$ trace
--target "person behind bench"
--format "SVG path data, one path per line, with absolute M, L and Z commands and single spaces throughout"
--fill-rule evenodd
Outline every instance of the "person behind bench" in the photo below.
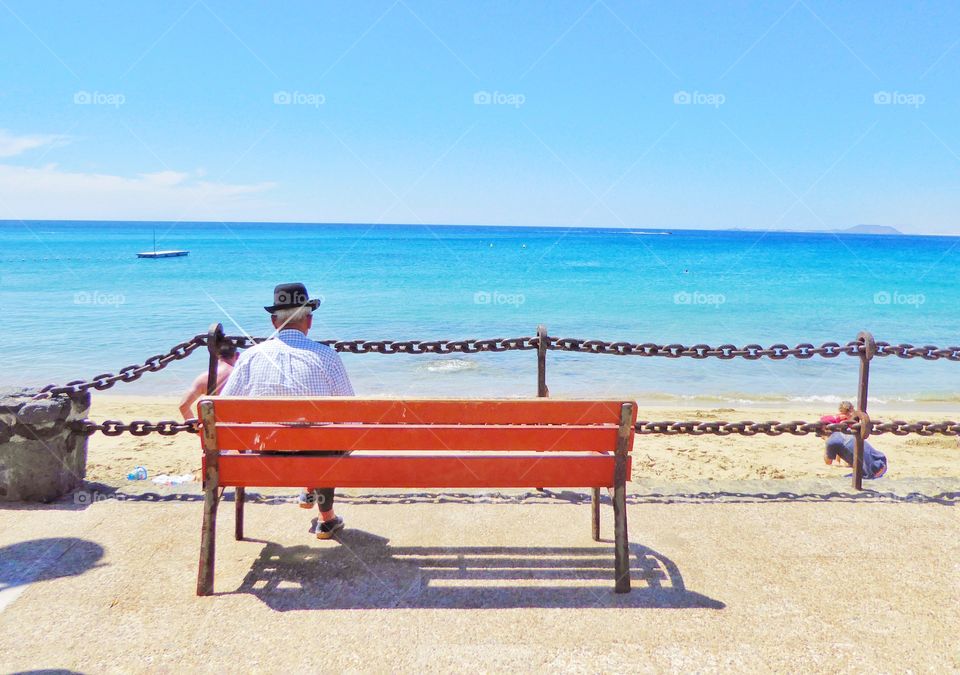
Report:
M 221 393 L 225 396 L 265 397 L 270 396 L 296 397 L 335 396 L 354 396 L 354 391 L 341 359 L 335 350 L 306 337 L 312 325 L 312 312 L 321 304 L 318 299 L 309 299 L 306 287 L 300 283 L 278 284 L 274 290 L 274 304 L 264 308 L 269 313 L 276 332 L 274 336 L 242 353 Z M 334 513 L 334 487 L 308 487 L 300 495 L 300 507 L 310 509 L 315 502 L 320 510 L 320 522 L 316 529 L 317 539 L 331 539 L 344 528 L 344 521 Z
M 184 420 L 194 417 L 195 404 L 198 399 L 207 394 L 208 388 L 208 372 L 205 371 L 197 376 L 180 402 L 179 409 Z M 221 345 L 218 354 L 218 363 L 217 383 L 213 393 L 220 394 L 227 380 L 238 357 L 237 347 L 231 343 Z

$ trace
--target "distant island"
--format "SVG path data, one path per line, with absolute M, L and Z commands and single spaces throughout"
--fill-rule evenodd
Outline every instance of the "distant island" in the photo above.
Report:
M 772 231 L 790 233 L 806 233 L 821 234 L 825 233 L 840 234 L 869 235 L 903 235 L 904 233 L 893 226 L 864 224 L 859 224 L 847 228 L 827 229 L 798 229 L 788 228 Z M 761 231 L 770 231 L 772 230 L 761 230 L 758 228 L 732 228 L 728 231 L 746 232 Z
M 885 225 L 858 224 L 850 227 L 831 231 L 836 233 L 853 234 L 880 235 L 902 235 L 903 233 L 894 227 Z

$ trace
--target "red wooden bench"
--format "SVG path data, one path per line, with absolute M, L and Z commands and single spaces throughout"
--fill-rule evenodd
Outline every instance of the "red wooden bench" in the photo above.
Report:
M 635 403 L 619 401 L 511 400 L 416 400 L 341 398 L 267 398 L 207 397 L 198 403 L 202 432 L 205 499 L 197 593 L 204 596 L 213 593 L 216 513 L 223 487 L 237 487 L 236 539 L 243 539 L 243 489 L 249 487 L 426 488 L 526 488 L 539 486 L 592 488 L 592 528 L 594 541 L 600 538 L 599 488 L 612 486 L 615 542 L 615 591 L 621 593 L 630 591 L 625 483 L 629 479 L 636 413 Z M 316 456 L 304 451 L 353 451 L 345 456 Z

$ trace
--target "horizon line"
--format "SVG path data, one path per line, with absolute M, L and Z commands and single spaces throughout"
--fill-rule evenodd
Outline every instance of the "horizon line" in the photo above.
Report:
M 14 219 L 0 219 L 0 224 L 52 223 L 89 223 L 172 224 L 229 224 L 242 225 L 271 224 L 315 226 L 342 226 L 433 227 L 467 228 L 472 227 L 526 229 L 541 229 L 649 231 L 671 233 L 675 231 L 708 232 L 741 232 L 803 234 L 843 234 L 863 236 L 911 236 L 960 237 L 960 233 L 956 234 L 921 232 L 903 232 L 895 226 L 868 224 L 859 224 L 838 228 L 811 229 L 797 228 L 758 228 L 740 226 L 732 227 L 671 227 L 610 225 L 606 226 L 578 225 L 549 225 L 470 223 L 376 223 L 361 221 L 238 220 L 196 220 L 190 219 L 154 220 L 88 219 Z M 871 227 L 889 228 L 894 231 L 880 234 L 876 233 L 850 231 L 856 227 Z

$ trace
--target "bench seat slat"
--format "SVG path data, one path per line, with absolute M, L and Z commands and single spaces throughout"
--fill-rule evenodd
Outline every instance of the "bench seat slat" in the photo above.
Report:
M 224 486 L 247 487 L 321 487 L 329 485 L 348 488 L 504 488 L 613 486 L 614 456 L 600 454 L 571 456 L 542 454 L 538 456 L 448 456 L 356 455 L 344 457 L 314 457 L 293 455 L 274 455 L 227 454 L 219 456 L 219 485 Z
M 583 452 L 612 451 L 616 446 L 617 428 L 610 426 L 565 426 L 419 425 L 374 425 L 344 424 L 310 427 L 217 424 L 218 445 L 221 450 L 286 451 L 398 450 L 504 451 L 546 451 Z
M 219 397 L 215 400 L 217 421 L 240 423 L 263 422 L 359 422 L 393 424 L 423 422 L 457 424 L 618 424 L 622 401 L 518 400 L 464 400 L 452 399 L 432 400 L 362 399 L 350 397 L 296 398 L 261 398 L 253 400 L 248 398 Z

